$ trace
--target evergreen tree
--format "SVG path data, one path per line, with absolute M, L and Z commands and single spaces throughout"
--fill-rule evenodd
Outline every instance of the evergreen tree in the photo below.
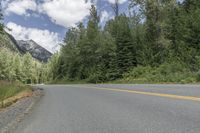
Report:
M 129 25 L 129 20 L 125 15 L 121 15 L 117 17 L 109 22 L 108 23 L 106 29 L 110 32 L 115 39 L 116 47 L 116 60 L 119 77 L 121 75 L 128 70 L 128 69 L 137 65 L 136 56 L 136 48 L 132 41 L 131 33 Z
M 99 43 L 97 39 L 97 38 L 99 34 L 99 25 L 98 27 L 99 21 L 99 17 L 96 9 L 94 5 L 92 5 L 90 11 L 90 16 L 89 21 L 87 27 L 87 31 L 86 38 L 82 39 L 79 44 L 80 53 L 80 57 L 82 57 L 81 61 L 80 63 L 82 64 L 82 68 L 81 68 L 83 72 L 81 76 L 81 78 L 88 78 L 92 72 L 96 71 L 96 64 L 98 63 L 99 59 L 97 52 L 97 51 L 99 47 Z
M 97 11 L 94 5 L 92 5 L 90 11 L 90 18 L 88 23 L 87 32 L 87 37 L 89 41 L 94 41 L 94 40 L 98 34 L 99 26 L 98 28 L 99 20 L 100 20 L 98 15 L 97 12 Z
M 199 28 L 200 17 L 199 0 L 184 0 L 182 3 L 175 0 L 130 0 L 130 16 L 119 14 L 119 1 L 116 0 L 114 5 L 113 5 L 115 13 L 115 18 L 108 21 L 102 29 L 99 28 L 99 18 L 98 13 L 94 5 L 91 6 L 90 15 L 88 22 L 85 27 L 82 22 L 76 28 L 72 28 L 66 33 L 65 44 L 62 48 L 61 53 L 55 58 L 54 56 L 50 62 L 51 65 L 47 65 L 50 75 L 53 79 L 64 78 L 70 80 L 86 80 L 94 83 L 114 80 L 121 77 L 131 69 L 140 66 L 154 68 L 162 69 L 161 74 L 167 73 L 168 69 L 172 70 L 174 66 L 171 68 L 170 64 L 177 63 L 181 64 L 183 68 L 189 68 L 190 72 L 198 71 L 200 62 L 200 33 Z M 137 6 L 137 11 L 135 10 Z
M 3 33 L 4 25 L 2 21 L 3 21 L 3 16 L 1 3 L 0 1 L 0 33 Z
M 147 51 L 148 53 L 146 44 L 145 39 L 145 27 L 142 23 L 142 22 L 144 18 L 144 17 L 141 12 L 139 12 L 135 11 L 135 7 L 134 5 L 130 5 L 129 8 L 129 20 L 132 39 L 132 43 L 135 45 L 136 49 L 136 53 L 137 65 L 148 65 L 149 60 L 145 60 L 147 59 L 147 53 L 146 55 Z

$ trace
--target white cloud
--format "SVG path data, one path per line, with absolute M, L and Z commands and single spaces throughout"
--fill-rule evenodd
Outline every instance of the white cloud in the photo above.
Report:
M 100 23 L 104 23 L 109 20 L 113 18 L 114 16 L 110 13 L 108 13 L 108 12 L 104 10 L 104 11 L 101 12 L 101 18 Z
M 7 31 L 12 35 L 18 40 L 33 40 L 37 43 L 51 52 L 55 52 L 56 51 L 60 48 L 58 44 L 62 41 L 61 40 L 58 34 L 59 33 L 51 32 L 48 30 L 43 30 L 35 28 L 27 28 L 20 25 L 18 25 L 12 22 L 8 22 L 6 26 L 10 29 L 11 29 L 11 31 Z
M 118 0 L 119 4 L 123 4 L 124 3 L 128 1 L 126 0 Z M 109 3 L 114 4 L 115 2 L 115 0 L 107 0 Z
M 36 3 L 37 0 L 4 0 L 4 2 L 2 2 L 3 8 L 7 16 L 8 15 L 11 13 L 14 13 L 18 15 L 33 16 L 27 11 L 34 11 L 35 15 L 37 13 L 38 15 L 45 14 L 50 18 L 52 22 L 56 24 L 67 28 L 73 26 L 77 23 L 84 20 L 86 16 L 90 15 L 89 14 L 89 10 L 91 7 L 92 3 L 95 4 L 97 0 L 87 0 L 87 3 L 86 0 L 42 0 L 44 1 L 40 3 Z
M 6 6 L 5 9 L 6 14 L 13 13 L 20 15 L 30 16 L 27 11 L 29 10 L 36 11 L 37 9 L 37 5 L 35 1 L 36 0 L 13 0 L 15 1 L 6 0 L 8 1 L 4 3 L 4 6 Z
M 48 15 L 51 18 L 52 22 L 56 23 L 57 24 L 65 27 L 69 27 L 73 26 L 80 21 L 82 21 L 88 14 L 89 16 L 89 10 L 91 6 L 91 1 L 85 2 L 85 0 L 46 0 L 40 7 L 40 12 L 41 12 Z

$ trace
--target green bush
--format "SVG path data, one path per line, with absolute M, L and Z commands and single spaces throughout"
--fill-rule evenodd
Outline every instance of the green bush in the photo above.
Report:
M 196 75 L 196 81 L 199 82 L 200 82 L 200 70 L 199 70 Z
M 181 79 L 181 83 L 185 84 L 188 83 L 195 83 L 196 81 L 197 80 L 193 77 L 189 77 L 187 78 L 186 78 L 182 80 Z
M 185 67 L 183 63 L 175 62 L 171 62 L 173 63 L 165 63 L 161 65 L 158 67 L 148 67 L 150 66 L 145 67 L 139 66 L 131 70 L 127 73 L 123 75 L 123 81 L 126 82 L 132 82 L 137 83 L 137 81 L 142 82 L 141 80 L 143 80 L 143 83 L 160 83 L 164 82 L 173 83 L 192 83 L 196 82 L 196 80 L 199 80 L 200 82 L 200 71 L 198 75 L 197 73 L 196 79 L 195 78 L 194 74 L 186 67 Z
M 94 72 L 93 74 L 92 72 L 87 80 L 87 82 L 92 83 L 100 83 L 105 81 L 105 75 L 104 77 L 102 73 Z
M 139 66 L 131 70 L 127 73 L 126 73 L 122 76 L 125 77 L 138 78 L 144 75 L 145 74 L 151 73 L 149 72 L 154 68 L 148 67 Z

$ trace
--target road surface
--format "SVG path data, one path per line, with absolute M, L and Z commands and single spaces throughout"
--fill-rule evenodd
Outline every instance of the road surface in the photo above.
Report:
M 26 117 L 24 121 L 20 123 L 14 133 L 200 133 L 200 85 L 49 85 L 41 86 L 45 91 L 45 95 L 41 100 L 34 108 L 29 116 Z

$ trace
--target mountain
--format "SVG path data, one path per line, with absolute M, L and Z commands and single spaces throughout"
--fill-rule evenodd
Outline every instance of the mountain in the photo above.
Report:
M 32 40 L 25 41 L 23 40 L 18 40 L 17 42 L 17 46 L 20 52 L 24 53 L 29 52 L 32 56 L 40 61 L 45 62 L 49 61 L 48 60 L 52 55 L 52 53 L 51 53 L 47 50 L 41 46 L 37 44 L 37 43 Z
M 12 51 L 17 52 L 21 54 L 24 54 L 28 52 L 36 59 L 42 62 L 47 62 L 48 60 L 52 55 L 52 53 L 51 53 L 47 50 L 32 40 L 25 41 L 21 40 L 15 40 L 15 38 L 11 35 L 6 32 L 3 33 L 5 34 L 0 34 L 0 48 L 3 47 L 5 47 L 11 50 Z

